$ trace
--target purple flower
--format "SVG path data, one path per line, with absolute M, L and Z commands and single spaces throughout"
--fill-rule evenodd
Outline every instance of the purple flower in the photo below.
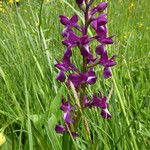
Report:
M 66 50 L 62 61 L 56 64 L 55 63 L 55 67 L 57 67 L 60 71 L 57 76 L 56 79 L 60 81 L 60 82 L 64 82 L 66 78 L 65 76 L 65 72 L 68 71 L 72 71 L 70 70 L 77 71 L 78 72 L 77 68 L 72 64 L 70 60 L 72 55 L 72 52 L 70 47 L 69 46 Z
M 108 58 L 108 55 L 106 50 L 101 54 L 100 63 L 99 61 L 100 65 L 104 66 L 104 69 L 103 74 L 105 78 L 108 78 L 112 76 L 111 69 L 110 67 L 114 66 L 115 64 L 116 66 L 116 62 L 114 61 L 115 57 L 114 55 L 112 58 Z
M 61 134 L 66 131 L 67 131 L 67 128 L 65 126 L 61 125 L 57 125 L 55 126 L 55 130 L 57 133 L 61 133 Z
M 108 14 L 101 14 L 99 17 L 95 18 L 93 18 L 92 24 L 95 25 L 96 25 L 96 27 L 102 26 L 106 24 L 107 22 L 107 17 L 106 19 L 107 15 Z
M 94 106 L 98 107 L 102 109 L 106 109 L 108 104 L 106 102 L 107 98 L 106 100 L 106 97 L 98 97 L 95 93 L 93 96 L 93 103 L 92 101 L 93 105 Z
M 62 71 L 60 71 L 60 74 L 59 72 L 56 78 L 58 80 L 61 82 L 64 82 L 66 78 L 64 72 Z
M 108 78 L 112 76 L 112 72 L 110 67 L 105 67 L 103 73 L 104 78 Z
M 89 100 L 87 96 L 84 96 L 83 101 L 84 108 L 85 107 L 92 108 L 93 104 L 91 100 Z
M 74 138 L 79 136 L 79 133 L 77 132 L 71 132 L 71 134 Z
M 102 65 L 105 67 L 110 67 L 116 65 L 116 62 L 114 61 L 115 57 L 115 55 L 111 58 L 109 60 L 108 55 L 108 54 L 106 50 L 105 50 L 101 56 L 100 63 Z
M 76 89 L 78 89 L 82 82 L 82 76 L 79 74 L 70 74 L 68 78 L 68 82 L 71 81 Z
M 62 98 L 62 103 L 60 109 L 61 107 L 61 109 L 64 113 L 63 117 L 64 115 L 64 119 L 65 123 L 70 124 L 73 122 L 71 115 L 71 111 L 73 111 L 73 107 L 71 105 L 69 100 L 65 102 L 64 98 Z
M 93 15 L 98 12 L 101 12 L 105 10 L 107 6 L 107 3 L 106 2 L 102 2 L 100 3 L 90 11 L 90 14 Z
M 88 84 L 94 84 L 95 83 L 97 78 L 95 72 L 94 73 L 93 69 L 92 69 L 84 75 L 87 77 L 85 82 Z
M 106 44 L 113 44 L 113 39 L 112 38 L 113 36 L 105 38 L 100 38 L 98 39 L 101 43 Z
M 67 132 L 69 133 L 70 132 L 66 129 L 68 128 L 62 125 L 56 125 L 55 128 L 56 133 L 64 134 L 62 133 Z M 77 132 L 73 132 L 75 131 L 71 132 L 71 135 L 74 137 L 78 137 L 79 135 L 79 133 Z
M 75 74 L 70 74 L 68 78 L 68 81 L 71 81 L 74 85 L 77 90 L 81 85 L 82 84 L 94 84 L 95 83 L 97 78 L 95 73 L 92 68 L 91 70 L 84 74 L 83 73 Z
M 78 16 L 76 15 L 72 16 L 71 19 L 67 18 L 66 16 L 60 15 L 59 18 L 60 18 L 60 22 L 64 25 L 68 27 L 77 27 L 78 25 L 77 24 L 78 20 Z
M 101 115 L 104 119 L 108 119 L 112 117 L 110 113 L 107 108 L 106 109 L 102 109 L 101 111 Z
M 90 99 L 86 96 L 87 86 L 91 86 L 96 83 L 97 77 L 95 72 L 94 67 L 99 64 L 103 67 L 103 74 L 104 78 L 108 78 L 108 77 L 112 76 L 111 67 L 116 65 L 115 56 L 109 58 L 106 48 L 106 44 L 113 44 L 112 36 L 108 36 L 108 32 L 106 24 L 107 24 L 107 14 L 103 13 L 107 6 L 107 2 L 102 2 L 98 4 L 98 5 L 91 9 L 94 0 L 76 0 L 77 5 L 84 14 L 84 19 L 82 25 L 78 25 L 78 16 L 74 15 L 70 18 L 63 15 L 59 16 L 61 22 L 65 27 L 62 33 L 63 39 L 62 44 L 66 46 L 66 50 L 64 54 L 63 59 L 55 64 L 55 67 L 59 69 L 59 72 L 56 78 L 58 80 L 61 82 L 65 82 L 69 90 L 73 91 L 73 96 L 79 99 L 79 105 L 75 104 L 75 108 L 71 104 L 69 98 L 66 100 L 62 97 L 62 103 L 60 108 L 63 112 L 63 119 L 65 125 L 56 125 L 55 129 L 57 133 L 68 133 L 72 135 L 70 136 L 76 137 L 80 135 L 76 131 L 77 126 L 79 122 L 81 116 L 82 118 L 82 113 L 80 115 L 80 108 L 82 112 L 84 108 L 89 108 L 96 107 L 101 110 L 101 116 L 106 119 L 111 118 L 111 115 L 108 110 L 108 105 L 107 98 L 99 94 L 93 94 L 93 97 Z M 78 63 L 83 65 L 78 69 L 73 63 L 74 56 L 72 59 L 72 54 L 79 54 L 79 52 L 82 59 L 80 63 Z M 96 48 L 96 56 L 93 51 L 91 42 L 96 40 L 100 43 Z M 96 33 L 93 37 L 89 36 L 88 32 L 90 25 Z M 75 89 L 71 86 L 74 85 Z M 80 104 L 81 108 L 78 107 Z M 78 60 L 80 61 L 80 56 Z M 73 51 L 80 51 L 76 52 Z M 76 103 L 76 101 L 73 102 Z
M 111 114 L 109 113 L 108 108 L 107 98 L 104 96 L 103 98 L 100 94 L 100 96 L 97 96 L 97 94 L 94 94 L 93 97 L 93 99 L 91 100 L 88 99 L 86 95 L 85 97 L 84 95 L 83 102 L 84 107 L 92 108 L 93 107 L 97 107 L 101 109 L 101 116 L 105 119 L 111 118 Z
M 72 53 L 71 48 L 68 47 L 65 52 L 62 62 L 56 64 L 55 67 L 56 67 L 62 71 L 76 70 L 75 69 L 73 65 L 72 66 L 70 59 L 72 55 Z
M 103 55 L 103 54 L 106 50 L 105 49 L 105 45 L 98 45 L 96 48 L 96 53 L 99 55 Z
M 90 41 L 90 37 L 89 39 L 88 35 L 84 35 L 81 37 L 77 36 L 73 31 L 69 31 L 68 34 L 68 35 L 63 42 L 63 43 L 65 46 L 69 46 L 72 47 L 85 45 L 89 43 Z

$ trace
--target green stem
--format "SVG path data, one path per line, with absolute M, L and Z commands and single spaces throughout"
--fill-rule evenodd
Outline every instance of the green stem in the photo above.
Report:
M 85 22 L 84 29 L 85 27 L 84 34 L 86 35 L 88 31 L 89 21 L 89 15 L 88 17 L 89 7 L 90 6 L 87 2 L 86 5 L 84 16 Z M 81 90 L 80 93 L 81 91 L 80 96 L 80 105 L 83 112 L 84 107 L 83 106 L 83 99 L 85 94 L 86 88 L 86 84 L 84 84 L 81 86 Z M 86 73 L 88 68 L 87 67 L 87 58 L 83 57 L 82 74 L 83 72 L 83 74 Z M 76 122 L 74 126 L 76 129 L 81 120 L 81 115 L 82 115 L 80 110 L 78 110 L 77 117 L 76 118 Z M 81 49 L 82 47 L 80 44 L 79 48 Z

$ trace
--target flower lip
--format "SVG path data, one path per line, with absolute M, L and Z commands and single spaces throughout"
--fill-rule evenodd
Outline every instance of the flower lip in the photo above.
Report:
M 55 130 L 57 133 L 61 133 L 61 134 L 67 130 L 65 126 L 61 125 L 57 125 L 55 126 Z
M 105 119 L 110 119 L 112 116 L 108 110 L 107 107 L 106 109 L 102 109 L 101 114 L 101 116 Z
M 60 82 L 64 82 L 66 78 L 64 72 L 62 71 L 57 75 L 56 79 L 60 81 Z

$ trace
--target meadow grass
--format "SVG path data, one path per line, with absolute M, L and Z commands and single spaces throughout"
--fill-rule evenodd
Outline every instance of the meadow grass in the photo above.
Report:
M 110 101 L 110 105 L 109 109 L 113 117 L 111 120 L 105 120 L 101 118 L 99 110 L 95 109 L 88 110 L 83 113 L 86 120 L 86 126 L 90 131 L 90 136 L 86 134 L 86 130 L 84 125 L 79 126 L 80 137 L 73 140 L 72 145 L 67 148 L 69 140 L 65 142 L 63 136 L 55 133 L 55 125 L 59 122 L 63 122 L 60 108 L 61 96 L 69 94 L 66 87 L 55 80 L 56 75 L 58 71 L 54 68 L 55 60 L 60 60 L 64 52 L 64 48 L 61 43 L 62 38 L 61 33 L 63 26 L 59 24 L 58 15 L 63 14 L 70 16 L 77 12 L 82 19 L 81 13 L 75 4 L 74 0 L 61 0 L 45 2 L 39 1 L 30 0 L 26 1 L 22 1 L 19 7 L 11 6 L 13 7 L 6 6 L 6 11 L 0 14 L 0 132 L 4 132 L 6 138 L 6 142 L 0 149 L 5 150 L 11 149 L 14 150 L 59 150 L 63 149 L 97 150 L 109 150 L 113 149 L 120 150 L 146 150 L 150 149 L 150 69 L 149 65 L 150 61 L 150 45 L 149 41 L 150 37 L 150 0 L 108 0 L 109 4 L 108 12 L 109 14 L 109 33 L 115 35 L 115 45 L 108 47 L 109 52 L 117 54 L 117 61 L 118 65 L 113 69 L 113 77 L 104 81 L 102 77 L 101 69 L 97 66 L 97 73 L 99 77 L 99 81 L 93 86 L 87 89 L 88 94 L 92 96 L 92 91 L 102 91 L 105 95 L 109 95 Z M 78 52 L 75 52 L 74 62 L 79 66 Z

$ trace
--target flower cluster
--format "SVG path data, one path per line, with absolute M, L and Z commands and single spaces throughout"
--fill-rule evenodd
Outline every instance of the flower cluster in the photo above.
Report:
M 54 66 L 60 70 L 57 76 L 58 81 L 66 83 L 69 88 L 71 83 L 73 84 L 78 96 L 80 101 L 81 109 L 88 108 L 97 107 L 101 109 L 101 114 L 103 118 L 110 118 L 111 116 L 108 110 L 108 105 L 106 97 L 99 94 L 93 94 L 92 100 L 89 100 L 86 94 L 86 86 L 94 84 L 96 82 L 97 78 L 94 68 L 97 64 L 103 67 L 103 74 L 104 78 L 108 78 L 112 76 L 111 66 L 116 65 L 115 59 L 115 55 L 109 58 L 106 48 L 107 44 L 113 44 L 113 36 L 108 36 L 108 32 L 106 24 L 107 24 L 107 14 L 102 12 L 107 8 L 107 2 L 102 2 L 93 8 L 90 7 L 95 0 L 76 0 L 76 2 L 79 7 L 84 14 L 84 23 L 81 25 L 78 24 L 78 17 L 76 14 L 69 18 L 60 14 L 59 18 L 61 23 L 65 26 L 65 28 L 62 33 L 63 39 L 62 43 L 66 48 L 62 61 L 58 63 Z M 78 119 L 76 116 L 80 116 L 74 112 L 78 112 L 80 111 L 75 111 L 75 107 L 71 106 L 70 100 L 65 101 L 63 97 L 61 108 L 64 114 L 64 118 L 65 126 L 60 125 L 56 125 L 56 132 L 61 133 L 68 132 L 72 134 L 72 136 L 76 136 L 79 134 L 73 130 L 72 126 L 74 126 Z M 72 52 L 75 46 L 76 48 L 77 46 L 83 59 L 83 65 L 81 70 L 76 67 L 72 62 Z M 94 41 L 97 40 L 99 44 L 95 49 L 95 55 L 92 53 L 93 49 L 89 44 Z M 88 34 L 88 28 L 92 28 L 95 34 L 91 38 Z M 80 32 L 80 36 L 75 33 L 74 30 L 78 30 Z

